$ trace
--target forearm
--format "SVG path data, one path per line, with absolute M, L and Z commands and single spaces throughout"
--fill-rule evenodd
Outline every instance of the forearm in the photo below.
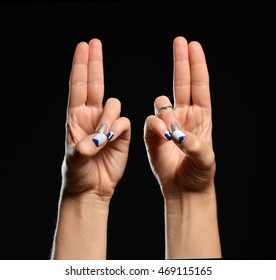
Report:
M 109 207 L 109 203 L 98 198 L 87 195 L 80 195 L 76 197 L 67 196 L 63 196 L 59 211 L 59 217 L 56 232 L 55 242 L 53 248 L 52 259 L 106 259 L 107 227 Z
M 171 194 L 165 198 L 165 216 L 166 238 L 166 259 L 190 259 L 213 258 L 221 258 L 221 251 L 219 233 L 217 215 L 216 200 L 214 188 L 211 189 L 213 190 L 207 193 L 191 192 L 186 192 L 179 194 Z

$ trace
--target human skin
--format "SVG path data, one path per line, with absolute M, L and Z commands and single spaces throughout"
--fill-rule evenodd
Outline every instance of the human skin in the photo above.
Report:
M 212 112 L 208 70 L 205 55 L 201 44 L 196 41 L 188 42 L 183 36 L 177 36 L 173 42 L 174 69 L 173 86 L 173 93 L 174 105 L 172 105 L 170 99 L 164 95 L 157 97 L 154 102 L 155 115 L 150 115 L 145 119 L 144 138 L 149 161 L 152 171 L 160 186 L 164 199 L 165 211 L 166 259 L 175 259 L 216 258 L 222 258 L 217 215 L 217 205 L 215 187 L 215 181 L 216 163 L 212 140 Z M 172 137 L 175 128 L 179 129 L 184 136 L 180 143 L 177 137 Z M 167 107 L 160 110 L 163 106 Z
M 106 100 L 103 106 L 104 90 L 104 77 L 102 43 L 98 38 L 92 38 L 89 43 L 81 42 L 76 46 L 70 76 L 70 86 L 67 110 L 65 144 L 65 153 L 62 168 L 62 183 L 60 195 L 57 225 L 50 259 L 106 259 L 107 225 L 110 202 L 116 187 L 123 175 L 127 163 L 131 132 L 130 122 L 128 118 L 120 116 L 121 110 L 121 104 L 119 100 L 113 97 Z
M 212 141 L 212 120 L 208 70 L 203 50 L 198 42 L 187 43 L 186 38 L 178 37 L 174 39 L 174 109 L 169 108 L 159 111 L 160 107 L 171 105 L 169 98 L 165 96 L 158 96 L 153 104 L 157 115 L 150 115 L 145 122 L 144 137 L 150 165 L 160 185 L 165 204 L 166 240 L 166 259 L 187 258 L 221 258 L 221 252 L 218 227 L 214 178 L 216 169 L 215 157 Z M 89 43 L 81 42 L 76 48 L 70 78 L 70 91 L 67 112 L 65 154 L 62 169 L 62 184 L 60 197 L 59 212 L 51 259 L 106 259 L 107 221 L 109 213 L 109 205 L 117 184 L 123 175 L 127 161 L 130 141 L 130 121 L 124 117 L 120 117 L 121 105 L 117 98 L 109 98 L 103 107 L 104 84 L 103 73 L 102 44 L 98 39 L 92 39 Z M 175 125 L 187 135 L 181 143 L 175 139 L 168 140 L 164 133 L 168 131 L 172 135 Z M 104 135 L 114 134 L 113 138 L 106 140 L 97 146 L 94 142 L 95 136 L 103 136 L 98 130 L 104 130 Z

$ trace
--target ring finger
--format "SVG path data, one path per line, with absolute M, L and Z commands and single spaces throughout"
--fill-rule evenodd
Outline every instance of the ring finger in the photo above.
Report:
M 115 120 L 119 118 L 121 110 L 121 105 L 120 101 L 116 98 L 108 98 L 106 102 L 100 119 L 97 126 L 96 131 L 96 132 L 105 133 L 109 131 L 110 127 Z
M 158 97 L 157 97 L 154 102 L 154 107 L 156 116 L 163 120 L 167 127 L 169 132 L 172 134 L 172 138 L 177 142 L 180 143 L 184 140 L 186 135 L 181 131 L 181 127 L 178 122 L 175 114 L 174 109 L 168 97 L 163 95 Z

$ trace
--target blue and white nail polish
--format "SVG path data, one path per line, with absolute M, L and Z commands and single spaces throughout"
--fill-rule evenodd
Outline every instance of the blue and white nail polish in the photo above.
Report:
M 112 132 L 111 130 L 107 135 L 107 140 L 111 140 L 113 138 L 114 134 L 113 130 Z
M 164 134 L 165 137 L 169 140 L 173 139 L 172 138 L 172 136 L 170 132 L 169 131 L 165 131 Z
M 176 131 L 175 129 L 172 133 L 172 137 L 179 143 L 183 142 L 185 140 L 186 136 L 186 134 L 180 130 L 178 128 Z
M 107 140 L 107 136 L 103 133 L 98 133 L 100 134 L 95 135 L 92 140 L 93 140 L 93 141 L 97 147 L 98 147 L 104 144 Z

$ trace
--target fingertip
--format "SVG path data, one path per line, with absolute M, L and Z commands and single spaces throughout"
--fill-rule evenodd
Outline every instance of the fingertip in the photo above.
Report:
M 160 99 L 161 100 L 168 99 L 168 96 L 164 94 L 157 96 L 154 100 L 154 104 L 158 103 Z
M 88 46 L 87 42 L 82 41 L 78 43 L 76 47 L 77 49 L 81 50 L 85 50 L 89 47 Z
M 104 133 L 99 133 L 95 135 L 92 139 L 92 140 L 96 146 L 97 147 L 99 147 L 105 144 L 108 138 L 107 137 Z
M 157 117 L 154 115 L 150 115 L 146 117 L 144 125 L 144 129 L 148 129 L 151 130 L 152 124 L 154 121 L 154 119 Z
M 186 136 L 184 140 L 180 143 L 178 145 L 182 151 L 188 155 L 191 159 L 192 161 L 196 163 L 198 167 L 205 169 L 208 169 L 214 164 L 215 156 L 213 149 L 205 142 L 195 135 L 189 132 L 185 132 Z
M 148 115 L 145 121 L 144 128 L 144 137 L 149 136 L 151 136 L 155 134 L 158 135 L 167 141 L 172 139 L 172 136 L 165 124 L 161 119 L 154 115 Z
M 97 38 L 93 38 L 89 41 L 89 45 L 94 47 L 97 46 L 101 46 L 102 44 L 101 40 Z
M 184 141 L 187 135 L 182 131 L 178 129 L 174 130 L 173 130 L 172 134 L 172 138 L 178 143 L 180 144 L 181 143 Z
M 119 137 L 120 137 L 125 140 L 129 141 L 131 136 L 131 124 L 130 120 L 126 117 L 121 117 L 115 121 L 111 126 L 109 131 L 107 134 L 107 140 L 111 142 L 115 140 Z
M 82 41 L 78 43 L 75 49 L 75 51 L 73 59 L 73 64 L 85 64 L 87 63 L 88 55 L 88 48 L 89 48 L 87 43 Z
M 123 117 L 120 118 L 125 122 L 128 129 L 131 127 L 131 122 L 129 118 L 123 116 Z
M 145 120 L 145 124 L 146 123 L 152 122 L 150 121 L 155 118 L 155 115 L 148 115 Z
M 188 48 L 189 46 L 189 50 L 191 50 L 195 52 L 202 52 L 203 50 L 201 43 L 198 41 L 194 40 L 190 42 Z
M 113 138 L 115 134 L 113 131 L 109 131 L 107 135 L 107 139 L 108 141 L 112 141 Z
M 112 97 L 111 97 L 106 100 L 106 104 L 109 103 L 113 105 L 111 106 L 118 106 L 118 108 L 121 108 L 121 102 L 118 98 Z
M 189 153 L 190 154 L 196 154 L 200 152 L 201 150 L 202 141 L 197 137 L 193 137 L 190 133 L 189 135 L 186 135 L 185 140 L 186 140 L 183 144 Z
M 185 37 L 183 36 L 176 36 L 173 41 L 174 45 L 180 45 L 187 44 L 187 41 Z
M 170 141 L 171 139 L 172 141 L 172 134 L 167 130 L 165 130 L 163 137 L 164 135 L 165 139 Z

